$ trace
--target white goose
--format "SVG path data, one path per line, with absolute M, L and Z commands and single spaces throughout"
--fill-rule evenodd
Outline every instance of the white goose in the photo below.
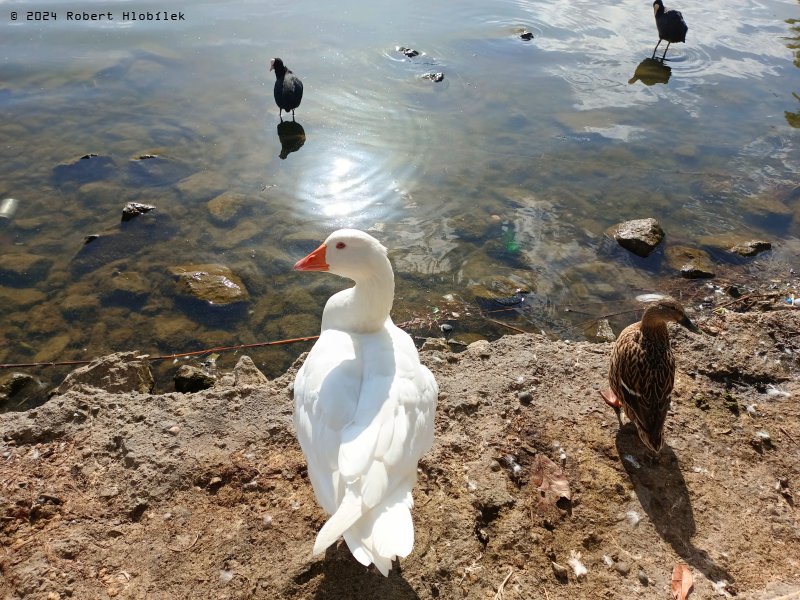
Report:
M 295 264 L 294 270 L 327 271 L 355 281 L 355 286 L 334 294 L 327 302 L 322 317 L 321 334 L 297 374 L 294 387 L 294 422 L 298 438 L 308 463 L 308 473 L 318 502 L 331 516 L 319 532 L 312 552 L 319 555 L 342 535 L 355 558 L 366 566 L 372 563 L 387 577 L 394 557 L 405 557 L 413 550 L 412 489 L 416 480 L 418 459 L 432 446 L 438 386 L 431 372 L 420 363 L 418 353 L 410 336 L 394 325 L 389 315 L 394 297 L 394 275 L 384 246 L 371 236 L 358 230 L 344 229 L 332 233 L 319 248 Z

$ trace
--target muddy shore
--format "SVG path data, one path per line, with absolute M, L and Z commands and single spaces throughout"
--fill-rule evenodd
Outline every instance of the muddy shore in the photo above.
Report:
M 669 598 L 674 565 L 687 564 L 695 582 L 690 598 L 800 598 L 800 407 L 800 309 L 695 313 L 692 317 L 713 335 L 696 336 L 682 330 L 672 330 L 678 370 L 664 449 L 657 464 L 650 464 L 630 423 L 621 428 L 597 392 L 604 386 L 611 343 L 555 341 L 539 335 L 512 335 L 456 353 L 440 340 L 427 341 L 421 355 L 441 385 L 434 447 L 422 460 L 415 492 L 415 551 L 387 578 L 358 564 L 341 543 L 322 557 L 311 558 L 313 539 L 326 518 L 315 501 L 291 422 L 291 385 L 300 360 L 284 375 L 268 381 L 246 356 L 211 389 L 195 393 L 148 394 L 135 390 L 145 364 L 132 354 L 110 356 L 71 376 L 45 405 L 25 412 L 0 414 L 0 591 L 5 599 L 124 598 L 451 599 Z M 569 499 L 547 488 L 554 473 L 569 485 Z M 556 467 L 542 479 L 541 464 Z M 577 561 L 589 571 L 576 577 Z

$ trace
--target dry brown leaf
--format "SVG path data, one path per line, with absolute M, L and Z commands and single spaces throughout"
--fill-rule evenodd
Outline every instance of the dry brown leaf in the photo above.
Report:
M 672 594 L 674 600 L 686 600 L 686 599 L 693 587 L 693 577 L 689 568 L 684 564 L 676 564 L 673 570 L 672 579 Z
M 555 505 L 562 497 L 569 501 L 571 498 L 571 494 L 566 476 L 560 467 L 546 456 L 540 453 L 535 456 L 531 469 L 532 475 L 532 480 L 537 486 L 542 496 L 542 500 L 541 504 L 550 505 Z

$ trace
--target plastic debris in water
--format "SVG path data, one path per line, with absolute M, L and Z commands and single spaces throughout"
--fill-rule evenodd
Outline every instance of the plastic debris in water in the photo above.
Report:
M 636 296 L 636 300 L 640 302 L 655 302 L 664 299 L 666 296 L 656 293 L 649 293 L 647 294 L 643 294 Z
M 18 199 L 10 198 L 4 198 L 0 203 L 0 218 L 5 219 L 11 219 L 16 211 L 19 203 Z
M 520 243 L 516 239 L 516 235 L 515 231 L 508 231 L 503 234 L 502 242 L 506 251 L 513 254 L 520 252 L 521 247 Z
M 587 575 L 588 570 L 585 566 L 580 560 L 581 556 L 580 552 L 577 552 L 571 549 L 570 553 L 570 557 L 567 562 L 572 568 L 574 572 L 577 579 L 581 579 Z

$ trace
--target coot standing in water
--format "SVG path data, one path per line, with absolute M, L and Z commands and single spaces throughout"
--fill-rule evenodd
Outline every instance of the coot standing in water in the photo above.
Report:
M 659 36 L 659 40 L 653 52 L 653 58 L 661 41 L 666 40 L 668 43 L 661 60 L 664 60 L 667 51 L 671 43 L 681 42 L 685 43 L 686 35 L 688 28 L 680 12 L 675 10 L 665 10 L 662 0 L 655 0 L 653 6 L 656 23 Z
M 300 105 L 303 93 L 303 85 L 300 79 L 295 76 L 284 64 L 281 58 L 272 58 L 270 65 L 270 71 L 274 70 L 276 75 L 276 81 L 274 87 L 274 96 L 276 103 L 279 107 L 279 118 L 281 116 L 282 111 L 291 112 L 294 119 L 294 110 Z

